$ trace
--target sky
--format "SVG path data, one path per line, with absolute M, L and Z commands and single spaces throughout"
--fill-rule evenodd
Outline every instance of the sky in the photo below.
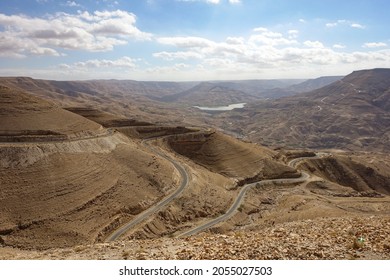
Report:
M 43 79 L 64 80 L 109 79 L 125 79 L 149 81 L 178 81 L 313 78 L 332 75 L 346 75 L 355 70 L 390 67 L 390 1 L 386 0 L 162 0 L 77 0 L 73 1 L 35 0 L 0 0 L 0 76 L 26 76 Z

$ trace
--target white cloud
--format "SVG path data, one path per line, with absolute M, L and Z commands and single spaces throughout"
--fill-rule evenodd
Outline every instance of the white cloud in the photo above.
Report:
M 75 63 L 71 65 L 67 64 L 62 64 L 61 63 L 60 68 L 65 69 L 86 69 L 95 68 L 99 69 L 104 68 L 123 68 L 132 69 L 136 68 L 136 60 L 126 56 L 125 56 L 116 60 L 112 60 L 102 59 L 103 60 L 96 59 L 78 62 Z
M 381 42 L 371 42 L 364 44 L 365 49 L 359 52 L 347 52 L 344 45 L 340 43 L 328 46 L 317 40 L 302 39 L 298 29 L 278 31 L 262 27 L 254 28 L 248 35 L 240 37 L 227 37 L 221 40 L 191 36 L 173 36 L 159 37 L 143 32 L 136 27 L 136 16 L 125 11 L 115 11 L 79 12 L 75 14 L 60 13 L 38 18 L 21 15 L 8 16 L 0 13 L 0 57 L 22 58 L 28 56 L 61 56 L 68 50 L 82 50 L 94 52 L 111 50 L 116 46 L 128 44 L 130 39 L 141 40 L 153 40 L 155 52 L 150 55 L 153 60 L 153 65 L 145 59 L 141 60 L 125 56 L 115 59 L 87 59 L 79 62 L 62 64 L 53 69 L 44 71 L 24 69 L 0 69 L 0 73 L 15 73 L 28 76 L 59 79 L 112 78 L 121 78 L 161 80 L 193 80 L 267 78 L 294 77 L 298 78 L 307 77 L 307 68 L 314 75 L 327 75 L 346 74 L 353 70 L 366 68 L 383 67 L 390 65 L 390 50 L 384 48 L 388 44 Z M 339 20 L 336 25 L 351 26 L 352 22 Z
M 35 69 L 23 68 L 7 69 L 6 67 L 0 68 L 0 75 L 31 76 L 38 78 L 63 80 L 108 78 L 123 79 L 148 80 L 181 80 L 185 81 L 192 80 L 242 79 L 303 78 L 316 77 L 326 75 L 345 75 L 357 69 L 362 69 L 386 67 L 390 64 L 390 49 L 385 49 L 347 53 L 328 48 L 308 48 L 303 45 L 281 47 L 269 46 L 256 46 L 250 45 L 247 38 L 243 45 L 245 49 L 241 54 L 226 53 L 217 55 L 211 52 L 206 52 L 201 48 L 192 51 L 199 54 L 201 59 L 181 61 L 182 57 L 172 58 L 169 64 L 165 62 L 161 65 L 155 64 L 151 65 L 145 61 L 136 59 L 92 60 L 81 61 L 73 64 L 63 64 L 54 69 Z M 178 52 L 190 52 L 190 50 L 179 50 Z M 226 44 L 226 42 L 218 43 L 214 44 Z
M 336 22 L 332 22 L 334 23 L 326 23 L 326 27 L 330 28 L 335 27 L 339 24 Z
M 256 32 L 266 32 L 269 30 L 267 28 L 263 27 L 256 27 L 258 28 L 254 28 L 253 31 Z
M 65 5 L 65 6 L 72 7 L 79 7 L 82 6 L 74 1 L 67 1 Z
M 348 21 L 344 19 L 340 20 L 338 20 L 334 22 L 326 23 L 326 27 L 330 28 L 338 26 L 344 24 L 346 24 Z
M 241 37 L 229 37 L 226 39 L 226 43 L 234 45 L 240 45 L 244 44 L 245 40 L 245 38 Z
M 383 42 L 370 42 L 363 44 L 363 46 L 361 47 L 368 48 L 372 48 L 387 47 L 387 44 Z
M 365 26 L 362 25 L 357 23 L 353 23 L 349 25 L 351 26 L 349 27 L 361 29 L 365 29 Z
M 259 27 L 252 30 L 258 33 L 253 35 L 249 38 L 249 42 L 253 44 L 262 45 L 274 46 L 281 45 L 292 45 L 297 43 L 297 41 L 292 39 L 293 38 L 288 38 L 284 37 L 281 33 L 271 31 L 266 28 L 262 27 Z
M 341 44 L 335 44 L 334 43 L 333 48 L 339 49 L 343 49 L 347 47 L 346 46 Z
M 313 48 L 324 48 L 324 46 L 321 42 L 317 41 L 305 41 L 303 44 L 308 47 Z
M 177 59 L 185 60 L 192 59 L 202 59 L 203 57 L 203 55 L 197 52 L 193 51 L 189 51 L 181 52 L 182 51 L 176 52 L 169 52 L 163 51 L 165 52 L 161 52 L 155 53 L 153 55 L 154 57 L 163 59 L 169 61 L 171 61 Z
M 299 31 L 297 30 L 290 30 L 288 31 L 289 39 L 296 39 L 298 37 Z
M 205 3 L 217 5 L 222 3 L 222 0 L 175 0 L 178 2 L 205 2 Z M 240 0 L 226 0 L 228 3 L 233 4 L 240 4 L 243 2 Z
M 329 28 L 333 28 L 341 25 L 345 25 L 350 27 L 353 28 L 361 29 L 365 29 L 365 26 L 355 22 L 350 21 L 345 19 L 341 19 L 334 22 L 330 22 L 325 24 L 326 27 Z
M 374 67 L 382 67 L 390 63 L 390 50 L 366 52 L 343 52 L 345 45 L 337 44 L 327 48 L 322 42 L 314 40 L 297 41 L 299 30 L 288 30 L 285 35 L 263 27 L 254 28 L 252 34 L 247 37 L 227 37 L 225 41 L 220 42 L 200 37 L 167 37 L 158 39 L 159 43 L 177 48 L 177 50 L 164 51 L 155 53 L 154 57 L 169 61 L 185 60 L 191 62 L 192 67 L 190 69 L 195 77 L 204 77 L 208 79 L 219 76 L 237 78 L 238 72 L 241 78 L 255 77 L 260 73 L 272 74 L 279 77 L 284 70 L 286 76 L 304 77 L 307 69 L 315 69 L 319 75 L 326 74 L 334 75 L 336 68 L 339 75 L 342 69 L 344 74 L 355 69 Z M 300 73 L 297 69 L 301 69 Z
M 157 42 L 161 44 L 172 45 L 181 48 L 196 48 L 209 47 L 215 44 L 214 43 L 214 42 L 210 40 L 204 38 L 198 37 L 160 37 L 162 38 L 157 38 Z
M 0 57 L 19 58 L 23 58 L 29 55 L 41 55 L 58 56 L 62 55 L 58 51 L 52 48 L 41 46 L 33 40 L 29 38 L 22 38 L 14 37 L 6 31 L 4 32 L 0 32 Z
M 219 4 L 221 0 L 175 0 L 178 2 L 203 2 L 211 4 Z M 151 0 L 147 0 L 149 1 Z
M 60 55 L 59 49 L 94 51 L 107 51 L 112 50 L 115 46 L 127 44 L 129 39 L 144 40 L 150 40 L 152 35 L 148 33 L 140 31 L 135 25 L 136 21 L 136 15 L 125 11 L 117 10 L 115 11 L 97 11 L 93 13 L 84 12 L 75 14 L 59 13 L 41 18 L 22 15 L 10 15 L 0 14 L 0 34 L 1 41 L 0 46 L 0 53 L 4 56 L 21 57 L 32 54 L 47 55 Z M 13 45 L 8 45 L 10 41 Z

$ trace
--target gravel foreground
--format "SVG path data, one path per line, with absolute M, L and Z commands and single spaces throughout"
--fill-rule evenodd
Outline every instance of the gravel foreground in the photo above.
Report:
M 292 259 L 304 260 L 313 259 L 340 260 L 345 259 L 390 259 L 390 217 L 372 217 L 324 218 L 286 223 L 254 232 L 239 231 L 226 234 L 219 234 L 205 233 L 195 236 L 181 239 L 175 238 L 163 238 L 151 240 L 132 240 L 90 245 L 84 245 L 63 249 L 52 249 L 44 251 L 27 251 L 4 247 L 0 249 L 0 259 L 142 259 L 146 259 L 212 260 L 216 259 L 221 260 L 264 259 L 274 260 L 279 259 L 287 260 Z

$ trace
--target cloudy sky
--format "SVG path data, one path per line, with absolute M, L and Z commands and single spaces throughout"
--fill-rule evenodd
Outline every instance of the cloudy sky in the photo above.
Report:
M 0 76 L 27 76 L 46 79 L 69 80 L 109 78 L 143 80 L 204 80 L 229 79 L 310 78 L 329 75 L 344 75 L 359 69 L 382 67 L 390 67 L 390 1 L 386 0 L 166 0 L 82 0 L 68 1 L 40 0 L 0 0 Z

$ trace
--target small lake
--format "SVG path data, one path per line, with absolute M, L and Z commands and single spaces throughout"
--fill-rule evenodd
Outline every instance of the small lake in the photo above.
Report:
M 232 104 L 225 106 L 206 107 L 200 106 L 192 106 L 195 108 L 199 109 L 203 111 L 231 111 L 229 110 L 244 108 L 246 104 L 247 103 L 239 103 L 235 104 Z

